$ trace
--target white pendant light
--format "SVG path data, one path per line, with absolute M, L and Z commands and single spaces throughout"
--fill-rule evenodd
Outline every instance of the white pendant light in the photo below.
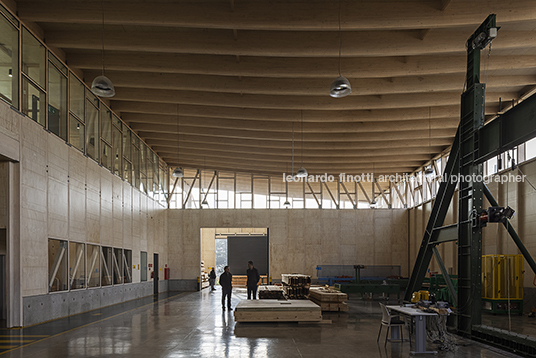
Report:
M 180 167 L 178 167 L 173 171 L 172 176 L 178 178 L 183 178 L 184 176 L 184 172 L 182 168 Z
M 297 172 L 296 176 L 300 178 L 305 177 L 309 176 L 307 171 L 304 167 L 300 167 Z
M 177 160 L 179 163 L 180 145 L 180 121 L 179 108 L 179 104 L 177 104 L 177 110 L 176 108 L 177 116 L 177 148 L 178 146 L 177 153 Z M 184 171 L 181 166 L 177 166 L 177 168 L 173 171 L 172 176 L 176 178 L 183 178 L 184 176 Z
M 331 84 L 329 93 L 331 97 L 338 98 L 345 97 L 352 93 L 351 85 L 347 78 L 341 75 L 341 57 L 342 45 L 341 22 L 341 4 L 339 0 L 339 76 Z
M 433 167 L 432 169 L 432 164 L 431 164 L 425 168 L 424 173 L 425 176 L 429 177 L 433 176 L 434 172 Z M 429 153 L 431 153 L 431 107 L 429 107 Z
M 107 98 L 115 96 L 115 90 L 114 86 L 112 82 L 109 78 L 105 76 L 104 53 L 104 5 L 102 1 L 102 65 L 103 69 L 102 71 L 102 75 L 96 77 L 93 81 L 91 87 L 91 91 L 96 95 L 100 97 L 107 97 Z
M 100 75 L 95 78 L 92 83 L 91 90 L 94 94 L 100 97 L 113 97 L 115 94 L 115 89 L 113 84 L 111 80 L 104 75 Z

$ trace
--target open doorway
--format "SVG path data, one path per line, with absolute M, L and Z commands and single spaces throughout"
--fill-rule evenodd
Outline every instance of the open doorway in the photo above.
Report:
M 233 287 L 245 287 L 246 279 L 247 261 L 253 261 L 261 276 L 261 283 L 267 283 L 269 276 L 269 232 L 268 228 L 201 228 L 201 289 L 209 287 L 208 277 L 211 270 L 214 266 L 216 272 L 217 278 L 222 274 L 224 266 L 230 266 L 233 277 Z

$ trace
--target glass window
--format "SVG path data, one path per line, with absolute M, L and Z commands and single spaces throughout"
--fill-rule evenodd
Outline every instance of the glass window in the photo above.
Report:
M 85 274 L 85 245 L 81 243 L 69 242 L 69 275 L 70 285 L 71 289 L 78 289 L 85 288 L 86 275 Z
M 41 88 L 45 89 L 46 83 L 46 49 L 43 44 L 39 41 L 25 28 L 23 28 L 22 37 L 22 72 L 38 84 Z
M 19 22 L 5 7 L 0 4 L 0 12 L 1 12 L 12 22 L 17 26 L 19 26 Z
M 113 274 L 113 268 L 112 247 L 101 247 L 102 270 L 101 279 L 101 286 L 107 286 L 112 284 Z
M 84 153 L 85 137 L 85 129 L 84 124 L 79 121 L 76 117 L 72 115 L 69 116 L 70 120 L 69 127 L 70 125 L 69 134 L 69 143 Z
M 94 95 L 89 89 L 85 88 L 86 98 L 87 96 L 88 101 L 92 103 L 95 107 L 100 108 L 100 102 L 97 96 Z
M 128 250 L 126 249 L 124 250 L 123 251 L 123 268 L 124 273 L 123 275 L 125 284 L 126 283 L 131 283 L 132 281 L 132 250 Z
M 112 162 L 113 162 L 112 158 L 113 156 L 112 149 L 106 142 L 102 141 L 101 146 L 102 153 L 101 154 L 101 165 L 108 169 L 108 170 L 112 171 Z
M 101 111 L 101 138 L 109 144 L 112 144 L 112 114 L 110 110 L 104 107 L 103 107 Z
M 46 121 L 46 113 L 44 109 L 46 101 L 44 92 L 35 86 L 27 79 L 23 78 L 22 84 L 23 84 L 22 112 L 29 117 L 35 121 L 45 127 Z
M 88 244 L 87 247 L 87 253 L 88 261 L 87 265 L 88 269 L 87 282 L 87 287 L 100 287 L 101 269 L 101 249 L 98 245 L 94 245 Z
M 113 133 L 112 139 L 113 149 L 113 170 L 114 174 L 119 175 L 117 176 L 123 177 L 121 161 L 122 161 L 122 134 L 120 130 L 115 125 L 112 129 Z
M 48 239 L 48 282 L 49 292 L 52 292 L 68 290 L 68 286 L 67 251 L 67 241 L 52 239 Z
M 525 160 L 528 160 L 533 158 L 536 157 L 536 138 L 530 140 L 525 143 L 525 149 L 526 151 L 525 156 Z
M 48 129 L 53 133 L 67 141 L 67 78 L 55 67 L 49 63 L 49 84 L 48 93 L 49 97 L 48 110 Z
M 141 252 L 141 263 L 140 267 L 141 271 L 141 281 L 147 281 L 147 252 Z
M 132 164 L 128 161 L 125 159 L 123 162 L 123 179 L 127 181 L 132 185 L 133 185 L 133 183 L 132 178 L 133 180 L 132 173 Z
M 118 248 L 114 248 L 113 251 L 113 256 L 114 278 L 114 284 L 122 284 L 124 279 L 123 274 L 123 264 L 122 255 L 123 257 L 122 249 Z
M 18 43 L 19 35 L 18 31 L 10 22 L 0 15 L 0 43 L 2 44 L 0 52 L 0 98 L 18 109 L 18 80 L 19 76 L 18 61 Z
M 66 66 L 50 52 L 49 53 L 49 61 L 52 63 L 66 76 L 68 75 L 68 70 Z
M 84 93 L 85 87 L 81 81 L 80 81 L 71 73 L 69 77 L 69 83 L 70 87 L 69 91 L 70 95 L 69 101 L 70 107 L 70 111 L 83 122 L 85 121 L 84 110 L 84 102 L 85 104 Z
M 131 160 L 131 149 L 132 145 L 131 134 L 131 130 L 125 127 L 123 131 L 123 155 L 126 159 Z
M 88 100 L 86 107 L 86 121 L 87 125 L 86 130 L 86 152 L 89 157 L 99 162 L 99 110 L 95 107 Z
M 133 184 L 136 188 L 140 188 L 140 169 L 139 162 L 140 152 L 139 148 L 135 147 L 132 147 L 132 160 Z

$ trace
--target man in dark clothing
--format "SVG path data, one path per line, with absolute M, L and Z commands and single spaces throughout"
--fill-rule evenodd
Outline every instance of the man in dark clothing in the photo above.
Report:
M 232 282 L 232 273 L 231 275 L 229 266 L 225 266 L 224 268 L 224 272 L 220 275 L 219 282 L 222 287 L 222 307 L 224 311 L 225 309 L 225 297 L 227 297 L 227 302 L 228 310 L 232 312 L 231 304 Z
M 213 266 L 209 274 L 209 282 L 211 287 L 211 291 L 214 291 L 215 289 L 214 285 L 215 285 L 216 274 L 214 268 Z
M 253 266 L 253 262 L 249 260 L 248 264 L 247 275 L 247 299 L 256 299 L 257 286 L 259 281 L 260 277 L 258 270 Z

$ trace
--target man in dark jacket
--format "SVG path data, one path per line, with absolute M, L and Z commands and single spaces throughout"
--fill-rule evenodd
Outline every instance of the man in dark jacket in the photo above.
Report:
M 231 304 L 232 282 L 232 273 L 231 275 L 229 266 L 225 266 L 224 268 L 224 272 L 220 275 L 219 282 L 222 287 L 222 307 L 224 311 L 225 309 L 225 299 L 227 296 L 227 302 L 228 310 L 232 312 Z
M 259 281 L 260 277 L 258 270 L 253 266 L 253 262 L 249 260 L 248 264 L 247 277 L 247 299 L 256 299 L 257 286 Z
M 216 274 L 214 268 L 213 266 L 209 274 L 209 282 L 211 287 L 211 291 L 214 291 L 215 289 L 214 285 L 215 285 Z

